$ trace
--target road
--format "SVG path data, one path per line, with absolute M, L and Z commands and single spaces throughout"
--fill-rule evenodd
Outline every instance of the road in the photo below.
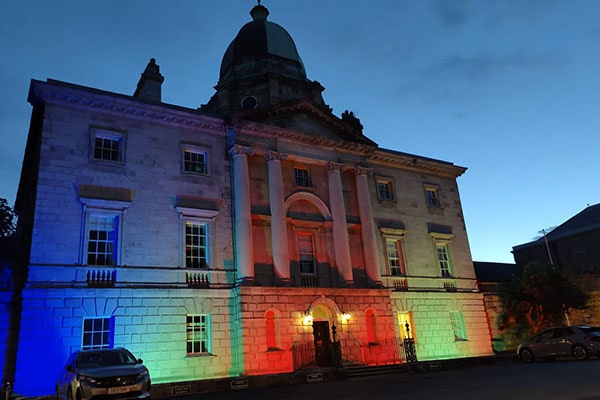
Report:
M 530 364 L 517 363 L 479 366 L 452 370 L 423 373 L 400 373 L 341 381 L 328 382 L 204 394 L 173 398 L 180 400 L 262 400 L 270 399 L 305 400 L 365 399 L 376 400 L 410 400 L 417 399 L 438 400 L 449 399 L 472 400 L 504 400 L 508 399 L 515 400 L 600 400 L 600 381 L 599 376 L 600 360 L 576 361 L 562 360 L 553 362 L 542 362 Z

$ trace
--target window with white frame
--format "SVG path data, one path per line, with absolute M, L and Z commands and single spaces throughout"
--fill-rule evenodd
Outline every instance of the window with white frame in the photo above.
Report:
M 450 311 L 450 318 L 454 335 L 455 341 L 464 341 L 468 340 L 463 315 L 461 311 Z
M 306 187 L 311 187 L 311 181 L 310 179 L 309 170 L 305 168 L 296 167 L 295 169 L 294 167 L 294 178 L 295 186 Z
M 452 278 L 452 269 L 450 257 L 449 253 L 448 244 L 446 243 L 442 243 L 438 242 L 436 245 L 436 249 L 437 259 L 441 275 L 444 278 Z
M 122 134 L 116 132 L 97 130 L 92 130 L 92 153 L 93 159 L 98 160 L 122 163 L 124 160 L 124 139 Z
M 208 354 L 212 353 L 210 315 L 204 314 L 188 314 L 186 317 L 186 339 L 187 355 Z
M 208 174 L 208 153 L 205 149 L 194 146 L 185 145 L 183 148 L 183 171 L 187 173 L 206 175 Z
M 391 201 L 395 200 L 395 196 L 393 182 L 391 178 L 377 177 L 376 176 L 377 194 L 379 200 L 386 200 Z
M 109 348 L 113 347 L 114 322 L 114 318 L 110 317 L 94 317 L 90 318 L 84 317 L 83 321 L 82 342 L 81 346 L 82 350 L 96 349 Z
M 313 235 L 310 233 L 306 233 L 299 232 L 297 235 L 297 241 L 299 261 L 300 274 L 307 275 L 312 275 L 316 274 L 316 267 L 313 240 Z
M 119 215 L 102 211 L 97 212 L 90 210 L 87 215 L 86 238 L 86 265 L 107 266 L 117 265 L 119 244 Z
M 185 264 L 186 268 L 201 268 L 205 269 L 209 267 L 209 248 L 208 244 L 209 234 L 208 224 L 202 222 L 191 220 L 185 220 Z
M 426 203 L 428 207 L 437 208 L 441 207 L 441 203 L 439 193 L 439 188 L 436 186 L 427 185 L 424 187 L 426 199 Z
M 402 239 L 398 238 L 386 238 L 386 245 L 388 264 L 391 276 L 405 276 L 406 274 L 405 263 Z
M 181 205 L 176 205 L 176 209 L 180 215 L 181 231 L 181 238 L 180 247 L 181 261 L 180 265 L 186 268 L 200 268 L 207 269 L 211 267 L 211 259 L 212 249 L 214 245 L 214 218 L 219 214 L 217 200 L 188 198 L 178 198 L 177 202 L 180 204 L 192 205 L 194 207 L 188 207 Z M 208 208 L 200 208 L 208 206 Z

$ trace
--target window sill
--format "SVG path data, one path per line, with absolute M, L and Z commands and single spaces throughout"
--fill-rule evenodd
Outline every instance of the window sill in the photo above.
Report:
M 202 358 L 217 357 L 215 354 L 211 353 L 188 353 L 187 352 L 186 357 L 193 358 Z

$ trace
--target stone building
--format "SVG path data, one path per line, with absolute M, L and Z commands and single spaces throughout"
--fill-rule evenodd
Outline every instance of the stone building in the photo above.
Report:
M 513 246 L 513 255 L 517 266 L 521 268 L 530 263 L 552 266 L 567 275 L 571 281 L 577 284 L 590 294 L 588 308 L 581 310 L 569 310 L 569 320 L 571 324 L 599 325 L 600 321 L 600 266 L 598 262 L 600 255 L 600 204 L 595 204 L 587 207 L 543 236 L 531 242 Z
M 381 148 L 364 134 L 361 123 L 350 111 L 336 117 L 322 98 L 322 85 L 308 78 L 293 40 L 284 28 L 268 20 L 268 10 L 259 4 L 251 10 L 252 20 L 242 27 L 225 52 L 214 96 L 197 110 L 170 105 L 161 102 L 162 76 L 154 59 L 144 70 L 133 97 L 53 80 L 31 82 L 29 98 L 33 112 L 16 206 L 21 241 L 20 269 L 24 282 L 15 289 L 22 300 L 17 325 L 19 337 L 8 344 L 18 361 L 5 365 L 4 377 L 14 381 L 16 390 L 27 395 L 52 393 L 54 377 L 71 350 L 124 345 L 147 363 L 154 384 L 292 372 L 306 367 L 331 368 L 334 349 L 341 347 L 341 364 L 388 364 L 404 362 L 402 342 L 409 326 L 420 361 L 488 355 L 493 351 L 483 297 L 477 286 L 456 180 L 466 169 L 448 162 Z M 49 372 L 32 381 L 31 377 L 42 364 Z

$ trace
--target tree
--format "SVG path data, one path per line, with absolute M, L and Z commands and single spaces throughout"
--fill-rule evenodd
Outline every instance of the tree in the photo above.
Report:
M 589 295 L 578 286 L 570 282 L 566 276 L 549 265 L 530 264 L 525 266 L 517 278 L 504 283 L 500 287 L 500 298 L 503 310 L 500 315 L 499 328 L 504 329 L 512 329 L 517 335 L 528 334 L 535 334 L 548 325 L 553 324 L 568 324 L 567 313 L 570 308 L 583 309 L 587 307 Z
M 0 198 L 0 238 L 9 237 L 13 236 L 15 232 L 15 226 L 14 222 L 15 218 L 15 215 L 12 209 L 8 204 L 7 200 L 3 198 Z

